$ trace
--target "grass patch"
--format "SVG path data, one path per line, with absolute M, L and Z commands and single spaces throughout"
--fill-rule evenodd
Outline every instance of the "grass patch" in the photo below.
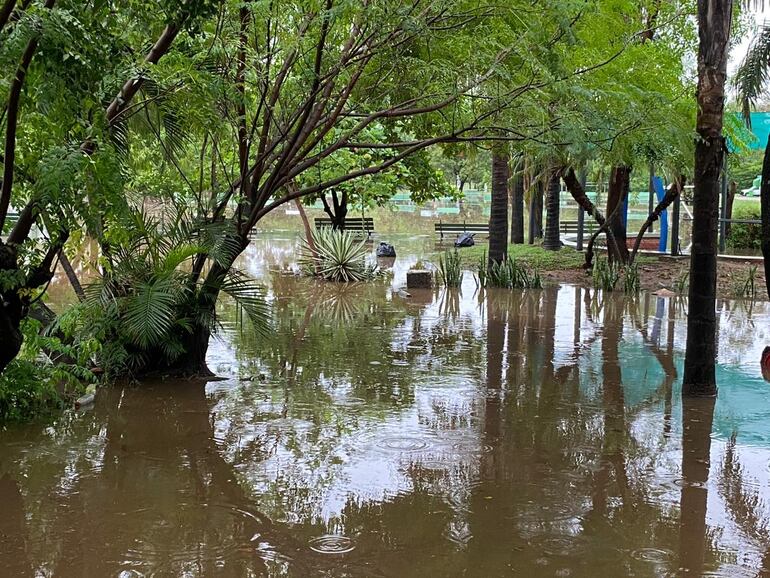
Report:
M 584 263 L 584 255 L 567 246 L 559 251 L 548 251 L 537 245 L 517 245 L 508 246 L 508 256 L 519 264 L 542 271 L 561 269 L 581 269 Z M 463 248 L 459 250 L 462 268 L 477 270 L 480 259 L 484 257 L 489 249 L 485 242 L 468 248 Z

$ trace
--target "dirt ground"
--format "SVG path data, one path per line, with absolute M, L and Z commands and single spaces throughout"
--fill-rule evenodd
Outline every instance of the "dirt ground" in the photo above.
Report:
M 719 298 L 739 298 L 747 296 L 741 294 L 750 274 L 751 267 L 756 267 L 754 284 L 756 300 L 767 301 L 768 297 L 764 277 L 763 268 L 761 260 L 751 260 L 739 261 L 719 259 L 718 264 L 718 282 L 717 293 Z M 641 288 L 649 291 L 668 290 L 678 293 L 678 281 L 689 273 L 689 257 L 648 257 L 639 263 Z M 542 273 L 545 278 L 555 282 L 564 282 L 592 286 L 591 276 L 582 269 L 572 269 L 547 270 Z

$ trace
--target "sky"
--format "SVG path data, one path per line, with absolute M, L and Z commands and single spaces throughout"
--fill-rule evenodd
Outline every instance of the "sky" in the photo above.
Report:
M 730 54 L 730 59 L 728 65 L 728 72 L 731 76 L 742 61 L 749 47 L 753 35 L 753 31 L 748 31 L 738 44 L 733 47 Z M 765 5 L 763 10 L 758 10 L 752 11 L 755 25 L 757 27 L 764 23 L 770 24 L 770 1 Z

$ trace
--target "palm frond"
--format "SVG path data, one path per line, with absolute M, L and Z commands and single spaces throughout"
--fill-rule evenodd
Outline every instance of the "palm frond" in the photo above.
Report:
M 125 310 L 123 316 L 124 328 L 138 346 L 147 349 L 165 342 L 169 332 L 174 325 L 177 311 L 177 305 L 180 299 L 180 288 L 173 278 L 158 278 L 150 282 L 144 282 L 137 284 L 135 294 L 125 300 Z
M 762 25 L 760 29 L 755 36 L 743 61 L 737 71 L 733 82 L 736 90 L 737 99 L 740 105 L 745 122 L 751 128 L 750 112 L 763 92 L 770 74 L 770 25 Z
M 222 283 L 221 291 L 232 298 L 238 308 L 248 317 L 257 333 L 264 335 L 269 334 L 271 328 L 270 319 L 270 308 L 266 299 L 264 288 L 253 279 L 237 269 L 231 269 Z

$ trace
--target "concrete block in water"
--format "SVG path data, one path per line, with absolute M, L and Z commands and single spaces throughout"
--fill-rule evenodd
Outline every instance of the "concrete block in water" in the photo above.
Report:
M 406 275 L 407 281 L 407 288 L 431 288 L 432 284 L 433 276 L 431 272 L 426 270 L 409 270 Z

